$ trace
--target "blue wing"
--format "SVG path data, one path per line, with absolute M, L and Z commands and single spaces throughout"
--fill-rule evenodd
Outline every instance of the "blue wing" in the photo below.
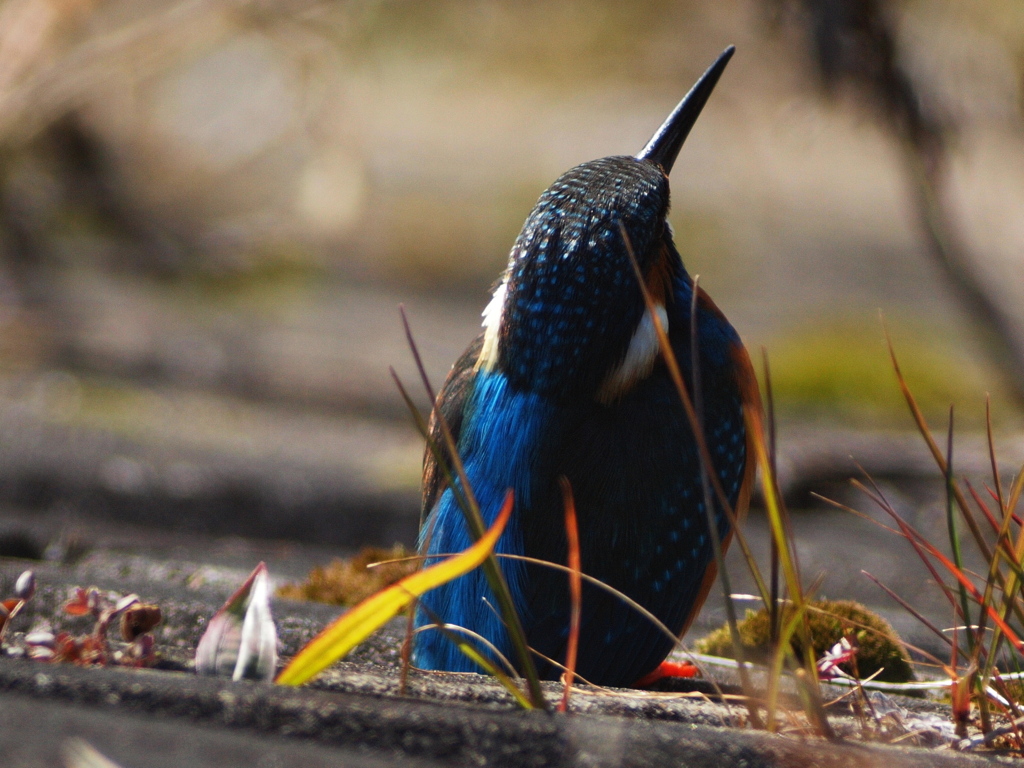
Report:
M 515 511 L 495 549 L 500 553 L 523 554 L 521 510 L 528 505 L 544 469 L 538 465 L 538 446 L 554 422 L 548 402 L 536 394 L 513 391 L 502 373 L 475 371 L 474 366 L 481 346 L 478 338 L 453 368 L 439 397 L 439 409 L 451 427 L 465 471 L 485 524 L 491 525 L 509 488 L 514 492 Z M 438 620 L 473 630 L 499 650 L 507 659 L 511 652 L 506 630 L 497 614 L 493 595 L 481 568 L 424 595 L 416 619 L 417 627 L 424 627 L 417 640 L 413 661 L 423 668 L 478 672 L 478 668 L 438 632 L 427 628 Z M 433 455 L 427 450 L 424 474 L 424 516 L 420 546 L 430 556 L 463 551 L 472 543 L 457 493 L 445 484 Z M 525 599 L 524 566 L 520 561 L 499 561 L 521 617 L 529 616 L 529 606 Z M 431 433 L 436 436 L 441 429 L 434 423 Z

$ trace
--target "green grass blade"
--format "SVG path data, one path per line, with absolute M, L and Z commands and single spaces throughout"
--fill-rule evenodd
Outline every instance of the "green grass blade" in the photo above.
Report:
M 947 527 L 954 564 L 961 573 L 964 571 L 961 546 L 957 530 L 953 499 L 953 453 L 954 411 L 951 405 L 949 413 L 949 425 L 947 439 L 947 449 L 944 475 L 946 495 L 946 507 Z M 974 633 L 969 629 L 972 625 L 970 607 L 966 589 L 962 582 L 958 582 L 958 591 L 967 641 L 969 654 L 973 656 L 975 641 Z
M 513 505 L 512 496 L 509 492 L 502 510 L 491 529 L 466 551 L 435 565 L 419 570 L 357 605 L 326 628 L 301 650 L 275 680 L 278 684 L 296 686 L 305 683 L 331 664 L 347 655 L 350 651 L 421 595 L 480 566 L 491 553 L 511 514 Z

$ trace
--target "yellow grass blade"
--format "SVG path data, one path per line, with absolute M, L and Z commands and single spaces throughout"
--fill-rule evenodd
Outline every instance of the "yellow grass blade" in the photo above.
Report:
M 514 499 L 510 490 L 499 515 L 492 527 L 471 547 L 458 555 L 415 573 L 360 603 L 331 624 L 301 650 L 278 676 L 275 683 L 296 686 L 309 681 L 324 669 L 344 656 L 419 596 L 480 566 L 492 551 L 511 514 Z
M 488 674 L 496 678 L 499 682 L 513 697 L 522 708 L 528 710 L 539 709 L 517 687 L 511 677 L 494 664 L 469 643 L 452 635 L 448 635 L 458 647 L 460 651 L 468 657 Z

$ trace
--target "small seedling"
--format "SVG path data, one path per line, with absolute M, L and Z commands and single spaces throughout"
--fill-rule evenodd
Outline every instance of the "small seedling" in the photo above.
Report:
M 234 680 L 249 679 L 270 682 L 276 672 L 277 656 L 277 634 L 270 608 L 270 578 L 266 565 L 261 562 L 242 585 L 212 617 L 196 649 L 195 663 L 197 674 L 229 677 Z

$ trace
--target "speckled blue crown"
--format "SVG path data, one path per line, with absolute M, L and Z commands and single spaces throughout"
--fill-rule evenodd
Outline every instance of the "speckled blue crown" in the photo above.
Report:
M 511 250 L 508 294 L 501 328 L 499 364 L 513 386 L 557 397 L 571 397 L 594 390 L 608 370 L 608 360 L 621 360 L 644 307 L 620 228 L 623 224 L 641 268 L 645 270 L 656 253 L 669 203 L 669 188 L 667 176 L 654 164 L 628 156 L 615 156 L 581 164 L 562 175 L 541 196 Z

